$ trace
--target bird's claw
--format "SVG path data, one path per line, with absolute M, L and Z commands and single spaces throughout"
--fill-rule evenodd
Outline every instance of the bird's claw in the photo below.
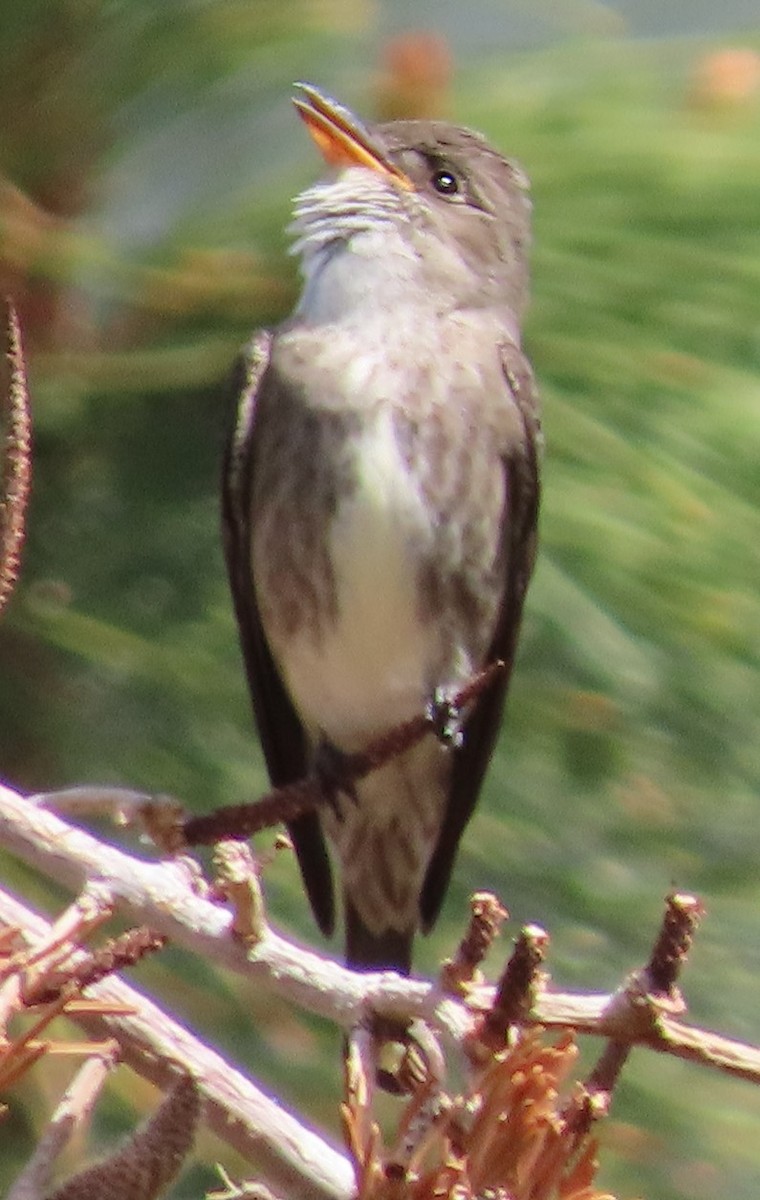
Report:
M 438 1040 L 430 1028 L 420 1019 L 400 1024 L 391 1018 L 375 1017 L 372 1029 L 375 1044 L 377 1085 L 384 1091 L 398 1095 L 412 1095 L 424 1086 L 440 1088 L 445 1075 L 445 1063 Z
M 453 702 L 449 693 L 444 688 L 437 688 L 434 693 L 426 708 L 426 716 L 438 740 L 445 746 L 456 749 L 463 743 L 463 735 L 461 727 L 461 711 Z

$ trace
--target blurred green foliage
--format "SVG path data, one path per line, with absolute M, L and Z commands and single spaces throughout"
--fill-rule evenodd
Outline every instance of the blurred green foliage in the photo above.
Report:
M 421 967 L 433 968 L 459 936 L 470 890 L 493 886 L 519 921 L 539 920 L 553 933 L 551 965 L 558 986 L 609 989 L 646 954 L 669 886 L 699 891 L 710 911 L 685 982 L 694 1020 L 757 1042 L 759 781 L 760 777 L 760 222 L 760 99 L 698 96 L 691 80 L 704 44 L 578 43 L 463 70 L 445 113 L 477 127 L 529 169 L 535 200 L 534 301 L 525 338 L 545 396 L 547 447 L 541 548 L 501 750 L 465 843 L 442 922 L 420 951 Z M 250 797 L 265 787 L 265 774 L 254 738 L 220 552 L 217 491 L 226 404 L 221 381 L 249 330 L 285 315 L 296 292 L 295 268 L 285 255 L 289 197 L 318 171 L 316 158 L 288 108 L 289 83 L 302 76 L 330 86 L 369 115 L 373 106 L 370 8 L 346 1 L 30 0 L 5 8 L 0 65 L 0 272 L 21 303 L 30 356 L 36 437 L 34 494 L 22 583 L 0 632 L 0 766 L 9 780 L 32 790 L 94 780 L 174 793 L 199 811 Z M 639 1052 L 626 1071 L 607 1136 L 603 1180 L 621 1192 L 665 1200 L 755 1196 L 760 1157 L 760 1095 L 749 1087 Z M 137 973 L 176 1012 L 317 1121 L 336 1130 L 338 1036 L 173 950 Z M 315 941 L 292 861 L 280 855 L 267 873 L 271 916 L 284 928 Z M 14 1127 L 13 1145 L 21 1160 L 50 1107 L 50 1082 L 39 1081 Z M 99 1134 L 109 1134 L 144 1091 L 130 1083 L 100 1116 Z M 54 904 L 54 894 L 5 860 L 2 871 L 35 902 Z M 175 1195 L 196 1195 L 209 1174 L 188 1176 Z M 234 1162 L 204 1139 L 201 1154 Z M 1 1173 L 18 1165 L 4 1149 Z

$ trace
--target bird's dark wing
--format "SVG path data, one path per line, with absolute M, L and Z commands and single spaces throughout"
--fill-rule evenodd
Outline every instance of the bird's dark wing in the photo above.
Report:
M 224 549 L 252 703 L 270 777 L 276 787 L 301 779 L 310 767 L 306 734 L 283 685 L 264 634 L 254 592 L 251 565 L 251 505 L 256 419 L 260 401 L 268 388 L 277 386 L 268 370 L 272 334 L 261 332 L 254 337 L 237 364 L 234 378 L 235 416 L 225 455 L 222 489 L 222 518 Z M 295 819 L 289 826 L 305 886 L 318 926 L 327 936 L 333 931 L 335 918 L 331 867 L 316 811 Z
M 539 495 L 539 461 L 541 437 L 537 390 L 530 366 L 517 346 L 506 342 L 501 350 L 505 381 L 521 419 L 522 436 L 503 456 L 506 510 L 503 525 L 502 558 L 506 574 L 504 595 L 487 661 L 503 660 L 506 668 L 476 703 L 463 728 L 463 744 L 455 750 L 447 809 L 437 845 L 428 867 L 420 898 L 421 927 L 427 931 L 436 920 L 446 891 L 461 835 L 472 813 L 498 736 L 507 689 L 514 661 L 524 600 L 535 557 Z

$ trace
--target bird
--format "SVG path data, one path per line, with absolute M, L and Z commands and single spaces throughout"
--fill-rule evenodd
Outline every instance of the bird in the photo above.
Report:
M 536 549 L 542 437 L 536 382 L 521 345 L 521 320 L 527 303 L 531 209 L 526 173 L 474 131 L 436 120 L 403 120 L 371 125 L 315 87 L 300 83 L 293 103 L 326 162 L 327 174 L 295 198 L 290 231 L 304 282 L 295 309 L 278 327 L 253 334 L 234 370 L 234 412 L 223 469 L 222 520 L 226 562 L 254 713 L 271 781 L 280 787 L 310 774 L 337 781 L 334 802 L 298 816 L 288 826 L 314 918 L 326 937 L 335 931 L 337 892 L 342 893 L 346 964 L 358 970 L 411 971 L 415 935 L 430 930 L 440 912 L 463 831 L 472 815 L 497 738 Z M 350 787 L 340 788 L 340 762 L 401 722 L 446 703 L 476 672 L 497 659 L 506 664 L 494 685 L 456 719 Z

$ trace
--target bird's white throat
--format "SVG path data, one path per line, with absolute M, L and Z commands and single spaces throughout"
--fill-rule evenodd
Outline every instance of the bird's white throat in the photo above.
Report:
M 423 292 L 418 259 L 408 242 L 399 232 L 388 225 L 355 233 L 349 241 L 340 241 L 317 247 L 302 257 L 304 285 L 296 312 L 299 318 L 315 324 L 330 324 L 349 320 L 365 324 L 419 302 Z
M 349 168 L 336 179 L 315 185 L 296 198 L 290 231 L 295 237 L 291 252 L 300 256 L 304 287 L 295 315 L 318 325 L 353 317 L 364 321 L 378 310 L 395 308 L 399 303 L 419 302 L 423 289 L 421 264 L 409 231 L 414 200 L 400 197 L 396 188 L 365 168 Z

